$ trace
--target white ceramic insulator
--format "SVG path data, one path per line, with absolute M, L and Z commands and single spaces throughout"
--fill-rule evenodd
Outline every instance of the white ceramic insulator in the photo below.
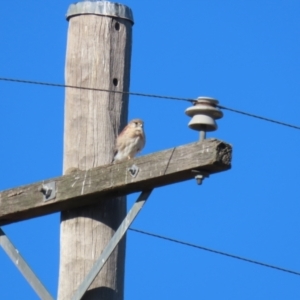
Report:
M 188 125 L 191 129 L 199 131 L 214 131 L 217 129 L 217 125 L 215 121 L 217 119 L 222 118 L 223 114 L 217 107 L 218 101 L 215 99 L 208 97 L 199 97 L 195 102 L 194 106 L 190 107 L 186 109 L 185 113 L 192 118 Z
M 217 125 L 214 119 L 208 116 L 204 115 L 195 115 L 188 124 L 189 127 L 194 130 L 201 131 L 213 131 L 217 129 Z

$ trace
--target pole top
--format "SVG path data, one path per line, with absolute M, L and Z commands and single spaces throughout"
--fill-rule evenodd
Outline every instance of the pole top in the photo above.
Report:
M 66 19 L 68 20 L 72 17 L 84 14 L 88 14 L 101 15 L 119 18 L 128 20 L 133 23 L 134 23 L 132 10 L 128 7 L 122 4 L 112 2 L 108 1 L 82 1 L 70 5 L 66 15 Z

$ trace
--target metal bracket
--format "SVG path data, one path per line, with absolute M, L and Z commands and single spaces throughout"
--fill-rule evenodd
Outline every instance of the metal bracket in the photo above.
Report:
M 43 200 L 46 201 L 53 199 L 56 197 L 56 183 L 57 182 L 53 181 L 46 184 L 42 184 L 42 185 L 39 189 L 40 192 L 43 193 Z
M 128 170 L 131 176 L 134 178 L 136 177 L 139 171 L 139 168 L 134 164 L 129 168 L 128 169 Z
M 197 173 L 197 175 L 195 177 L 196 180 L 198 185 L 201 185 L 203 180 L 205 179 L 203 178 L 208 178 L 210 174 L 208 172 L 200 170 L 192 170 L 193 173 Z
M 131 209 L 128 213 L 115 233 L 107 245 L 103 250 L 101 254 L 91 269 L 84 279 L 71 299 L 72 300 L 80 300 L 83 296 L 98 274 L 101 270 L 107 260 L 125 234 L 137 215 L 141 210 L 152 191 L 152 190 L 143 191 L 138 198 Z

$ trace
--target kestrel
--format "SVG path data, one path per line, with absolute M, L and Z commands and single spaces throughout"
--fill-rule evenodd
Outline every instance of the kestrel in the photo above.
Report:
M 130 121 L 126 127 L 122 131 L 117 138 L 116 142 L 114 158 L 113 163 L 124 161 L 132 158 L 145 147 L 145 135 L 143 127 L 145 123 L 140 119 L 135 119 Z

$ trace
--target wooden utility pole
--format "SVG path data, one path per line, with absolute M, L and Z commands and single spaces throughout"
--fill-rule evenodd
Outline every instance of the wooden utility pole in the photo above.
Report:
M 198 185 L 211 174 L 231 169 L 232 146 L 218 139 L 205 139 L 205 132 L 217 130 L 215 119 L 221 118 L 224 114 L 217 108 L 218 100 L 207 97 L 199 97 L 185 113 L 192 118 L 189 127 L 200 132 L 200 142 L 176 147 L 115 164 L 111 164 L 115 140 L 118 133 L 126 124 L 128 112 L 128 95 L 121 93 L 129 90 L 132 27 L 133 19 L 131 10 L 126 6 L 106 1 L 83 1 L 70 6 L 67 16 L 69 23 L 65 77 L 67 86 L 65 104 L 64 159 L 64 176 L 58 177 L 0 192 L 0 226 L 56 212 L 61 211 L 60 262 L 58 296 L 58 300 L 122 300 L 124 292 L 125 235 L 134 219 L 142 208 L 154 188 L 195 178 Z M 0 244 L 42 300 L 53 300 L 52 297 L 0 227 Z M 126 195 L 141 191 L 140 196 L 126 215 Z
M 67 16 L 69 22 L 65 74 L 66 85 L 117 91 L 129 91 L 132 30 L 133 21 L 131 11 L 128 7 L 118 4 L 105 1 L 92 2 L 84 1 L 70 6 Z M 110 163 L 112 159 L 115 140 L 118 133 L 127 122 L 128 108 L 128 95 L 80 89 L 67 88 L 65 98 L 64 160 L 64 175 L 73 168 L 86 170 Z M 83 280 L 123 219 L 126 213 L 126 196 L 108 200 L 99 197 L 99 203 L 85 207 L 63 211 L 61 215 L 60 250 L 60 260 L 58 300 L 69 300 Z M 83 299 L 123 300 L 124 281 L 125 239 L 118 246 L 92 284 Z M 83 190 L 86 183 L 82 185 Z

